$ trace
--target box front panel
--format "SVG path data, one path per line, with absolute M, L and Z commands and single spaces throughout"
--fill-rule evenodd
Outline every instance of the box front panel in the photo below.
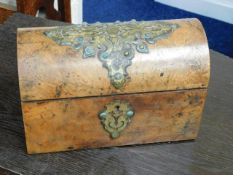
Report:
M 82 98 L 65 99 L 34 102 L 23 102 L 22 105 L 24 117 L 24 123 L 28 153 L 35 153 L 52 152 L 86 148 L 91 148 L 115 146 L 137 144 L 194 139 L 197 135 L 207 89 L 197 89 L 194 90 L 162 92 L 135 94 L 100 97 Z M 122 115 L 127 113 L 128 118 Z

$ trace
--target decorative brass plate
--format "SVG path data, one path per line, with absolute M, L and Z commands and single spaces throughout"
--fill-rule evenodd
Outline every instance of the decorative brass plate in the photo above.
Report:
M 111 138 L 115 138 L 119 137 L 120 134 L 126 127 L 131 120 L 135 113 L 133 109 L 129 103 L 125 101 L 116 100 L 106 105 L 104 110 L 99 113 L 99 117 L 103 126 L 106 131 L 110 134 Z
M 149 53 L 149 44 L 154 45 L 157 41 L 168 37 L 173 31 L 179 27 L 179 25 L 167 22 L 161 22 L 163 21 L 155 22 L 137 22 L 133 20 L 129 22 L 103 23 L 97 23 L 89 25 L 89 24 L 65 26 L 50 30 L 44 32 L 45 35 L 52 39 L 57 43 L 64 46 L 70 46 L 74 49 L 82 52 L 83 58 L 95 57 L 97 55 L 98 59 L 102 62 L 103 66 L 108 70 L 108 75 L 110 79 L 112 85 L 117 89 L 122 88 L 130 78 L 127 72 L 127 67 L 131 65 L 136 52 L 143 54 Z

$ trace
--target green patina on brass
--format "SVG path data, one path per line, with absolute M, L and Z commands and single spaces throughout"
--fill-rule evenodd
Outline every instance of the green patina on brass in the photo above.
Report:
M 133 20 L 129 22 L 103 23 L 102 25 L 101 23 L 77 25 L 65 26 L 54 29 L 44 32 L 45 35 L 52 39 L 57 43 L 64 46 L 69 46 L 78 51 L 82 52 L 83 58 L 88 58 L 97 56 L 102 63 L 104 67 L 108 70 L 108 75 L 110 79 L 112 85 L 117 89 L 122 88 L 130 78 L 127 72 L 127 67 L 131 65 L 136 52 L 140 53 L 145 54 L 149 53 L 149 44 L 154 45 L 158 40 L 166 38 L 176 29 L 180 26 L 179 25 L 167 22 L 157 21 L 159 22 L 137 22 Z
M 116 138 L 120 136 L 120 134 L 126 127 L 131 120 L 135 113 L 133 109 L 128 102 L 124 101 L 116 100 L 106 105 L 104 110 L 99 113 L 99 117 L 103 126 L 106 131 L 110 134 L 111 138 Z

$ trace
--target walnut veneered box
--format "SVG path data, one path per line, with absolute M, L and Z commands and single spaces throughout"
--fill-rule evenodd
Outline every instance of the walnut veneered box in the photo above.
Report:
M 84 24 L 59 27 L 35 28 L 18 29 L 17 38 L 19 84 L 27 148 L 29 154 L 61 151 L 85 148 L 93 148 L 126 145 L 195 139 L 197 135 L 207 91 L 210 71 L 209 52 L 206 36 L 201 23 L 196 19 L 182 19 L 178 20 L 138 22 L 134 21 L 127 22 Z

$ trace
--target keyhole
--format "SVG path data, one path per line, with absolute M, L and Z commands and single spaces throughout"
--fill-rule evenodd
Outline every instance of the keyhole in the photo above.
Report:
M 121 106 L 117 105 L 116 104 L 115 109 L 113 113 L 113 116 L 115 120 L 115 124 L 117 125 L 118 123 L 118 119 L 121 115 L 120 107 Z

